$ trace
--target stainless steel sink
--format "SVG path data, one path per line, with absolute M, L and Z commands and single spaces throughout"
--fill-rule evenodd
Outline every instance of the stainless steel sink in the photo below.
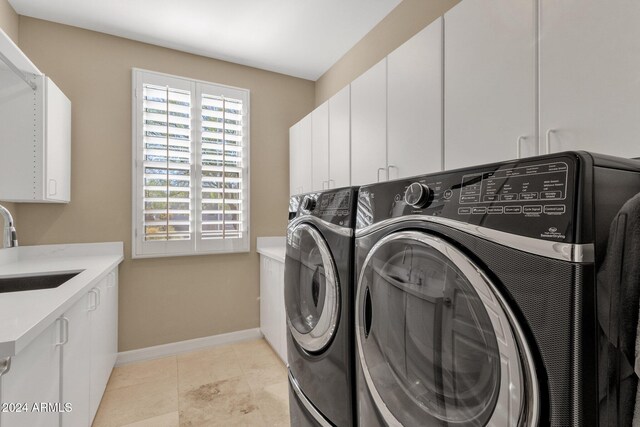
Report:
M 83 271 L 77 271 L 73 272 L 56 273 L 28 276 L 6 277 L 0 277 L 0 293 L 16 292 L 25 291 L 47 289 L 57 288 Z

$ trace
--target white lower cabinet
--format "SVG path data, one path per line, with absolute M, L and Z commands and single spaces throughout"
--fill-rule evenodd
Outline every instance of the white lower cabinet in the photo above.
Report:
M 75 305 L 64 314 L 68 324 L 68 340 L 62 350 L 62 402 L 69 402 L 72 406 L 72 412 L 62 413 L 62 426 L 85 426 L 90 424 L 89 397 L 91 356 L 91 333 L 90 312 L 92 301 L 92 294 L 85 294 Z
M 23 350 L 11 360 L 11 367 L 0 379 L 0 401 L 4 404 L 11 405 L 4 411 L 0 412 L 0 427 L 47 427 L 58 426 L 60 422 L 60 415 L 58 411 L 39 407 L 40 404 L 55 404 L 60 402 L 60 380 L 61 334 L 61 321 L 57 320 L 38 336 Z
M 86 427 L 92 424 L 116 359 L 117 347 L 118 283 L 117 269 L 113 269 L 106 277 L 87 293 L 25 348 L 12 358 L 10 370 L 0 377 L 0 401 L 4 403 L 29 403 L 29 413 L 11 412 L 0 412 L 0 427 L 50 427 L 54 426 L 73 427 Z M 53 404 L 45 411 L 33 412 L 33 403 Z
M 115 363 L 117 351 L 117 272 L 113 271 L 91 291 L 96 296 L 96 301 L 90 312 L 90 340 L 91 344 L 90 361 L 90 390 L 89 394 L 90 402 L 90 413 L 92 421 L 95 416 L 112 370 Z
M 284 263 L 263 255 L 261 255 L 260 274 L 260 322 L 261 330 L 266 339 L 284 362 L 287 363 L 286 333 L 287 329 L 286 322 L 286 315 L 284 299 Z

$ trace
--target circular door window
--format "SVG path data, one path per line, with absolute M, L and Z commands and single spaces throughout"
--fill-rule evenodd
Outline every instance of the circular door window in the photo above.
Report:
M 514 337 L 522 335 L 513 316 L 493 285 L 465 255 L 444 241 L 421 232 L 407 231 L 389 235 L 377 243 L 366 258 L 358 283 L 356 310 L 357 348 L 367 388 L 388 425 L 486 426 L 515 426 L 532 417 L 527 411 L 537 413 L 537 404 L 527 403 L 528 387 L 537 390 L 532 365 L 522 362 L 531 360 L 528 348 Z
M 293 337 L 300 346 L 310 352 L 318 352 L 325 348 L 329 343 L 336 329 L 339 310 L 339 288 L 334 263 L 327 245 L 325 241 L 320 234 L 312 225 L 302 224 L 288 231 L 288 241 L 285 265 L 285 303 L 287 315 L 287 322 Z

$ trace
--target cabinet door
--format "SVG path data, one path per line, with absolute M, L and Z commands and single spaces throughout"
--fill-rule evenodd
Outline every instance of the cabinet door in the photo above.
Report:
M 388 169 L 390 180 L 438 171 L 442 170 L 443 66 L 443 19 L 439 18 L 388 56 Z
M 58 411 L 33 411 L 33 404 L 48 403 L 55 404 L 60 402 L 60 346 L 56 344 L 60 341 L 60 333 L 61 325 L 60 321 L 55 321 L 25 348 L 12 358 L 10 371 L 3 375 L 0 380 L 0 395 L 2 402 L 13 403 L 27 403 L 29 407 L 29 412 L 6 412 L 0 413 L 0 424 L 4 427 L 50 427 L 59 425 L 60 417 Z
M 91 318 L 91 352 L 90 399 L 90 415 L 92 421 L 94 418 L 105 390 L 110 375 L 113 367 L 112 346 L 110 336 L 112 317 L 110 306 L 110 295 L 108 285 L 109 280 L 107 276 L 94 289 L 94 294 L 96 298 L 93 305 L 94 309 L 90 312 Z
M 312 184 L 311 191 L 320 191 L 328 188 L 329 180 L 329 107 L 327 101 L 314 110 L 311 114 L 312 120 Z
M 312 185 L 312 173 L 311 169 L 312 165 L 311 136 L 312 125 L 311 120 L 311 115 L 308 115 L 300 121 L 290 128 L 290 194 L 293 195 L 311 191 Z
M 107 312 L 107 342 L 106 347 L 107 353 L 105 369 L 108 371 L 107 377 L 107 381 L 116 362 L 118 351 L 118 315 L 119 311 L 118 298 L 119 290 L 118 283 L 118 269 L 116 268 L 108 274 L 106 283 L 107 291 L 107 304 L 105 308 Z
M 273 338 L 272 332 L 273 320 L 272 289 L 270 281 L 270 260 L 267 256 L 261 255 L 260 272 L 260 325 L 261 331 L 267 341 L 272 342 Z
M 46 160 L 45 177 L 46 199 L 51 201 L 70 202 L 71 143 L 71 103 L 61 90 L 48 78 L 46 78 L 45 133 Z
M 386 153 L 386 104 L 387 100 L 386 79 L 386 57 L 351 83 L 351 185 L 364 185 L 386 179 L 387 158 Z
M 523 156 L 536 154 L 537 141 L 536 130 L 536 61 L 535 0 L 464 0 L 444 15 L 445 77 L 445 168 L 448 169 L 516 158 L 520 144 Z
M 286 336 L 287 332 L 285 303 L 284 298 L 284 263 L 280 262 L 274 261 L 274 284 L 276 307 L 276 322 L 275 326 L 278 337 L 278 347 L 276 348 L 277 352 L 285 364 L 288 364 L 287 351 L 287 341 Z
M 551 152 L 570 150 L 585 150 L 625 157 L 640 157 L 640 2 L 633 0 L 622 0 L 610 2 L 597 0 L 567 0 L 561 1 L 541 0 L 540 37 L 540 132 L 544 153 L 547 138 Z
M 71 403 L 73 410 L 62 414 L 62 427 L 83 427 L 90 424 L 90 407 L 89 402 L 91 358 L 91 330 L 89 309 L 91 296 L 87 294 L 63 315 L 68 320 L 68 340 L 62 349 L 62 402 Z
M 336 188 L 345 187 L 350 185 L 350 165 L 351 161 L 350 134 L 350 86 L 347 86 L 329 99 L 329 170 L 330 188 Z

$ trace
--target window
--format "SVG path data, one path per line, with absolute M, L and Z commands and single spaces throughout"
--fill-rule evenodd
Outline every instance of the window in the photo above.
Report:
M 133 80 L 133 257 L 173 256 L 213 253 L 246 252 L 249 248 L 249 90 L 134 69 Z

